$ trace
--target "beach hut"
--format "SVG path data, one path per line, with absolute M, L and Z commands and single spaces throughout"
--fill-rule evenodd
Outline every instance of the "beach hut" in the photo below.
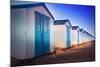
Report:
M 86 31 L 84 29 L 83 34 L 83 43 L 86 43 Z
M 52 28 L 54 18 L 44 3 L 37 3 L 33 2 L 35 3 L 25 2 L 24 1 L 22 2 L 19 1 L 15 2 L 15 3 L 11 5 L 11 56 L 16 58 L 19 59 L 25 59 L 32 58 L 38 56 L 45 55 L 45 54 L 53 52 L 54 48 L 53 50 L 52 37 L 51 34 L 52 36 L 51 28 L 52 30 L 51 26 Z
M 54 30 L 53 28 L 54 32 L 54 36 L 53 34 L 54 38 L 54 48 L 57 49 L 63 49 L 71 47 L 71 25 L 69 21 L 70 20 L 55 20 L 54 23 Z
M 86 42 L 90 41 L 89 40 L 89 36 L 87 31 L 85 36 L 86 38 Z
M 85 31 L 85 42 L 89 42 L 94 40 L 94 36 L 93 36 L 89 33 Z
M 72 26 L 72 46 L 79 45 L 79 26 Z
M 88 31 L 87 33 L 86 31 L 86 42 L 88 42 L 90 40 L 89 35 Z
M 89 34 L 89 41 L 94 41 L 95 39 L 95 37 L 93 35 Z
M 79 29 L 79 44 L 80 44 L 84 43 L 82 42 L 83 36 L 83 32 L 82 34 L 83 29 Z
M 92 35 L 87 32 L 86 33 L 86 42 L 92 41 Z
M 90 33 L 86 32 L 85 34 L 86 34 L 85 38 L 86 36 L 85 40 L 86 38 L 86 42 L 92 41 L 92 37 L 93 37 Z
M 92 41 L 95 41 L 95 37 L 93 35 L 92 37 Z
M 92 41 L 95 41 L 95 38 L 92 34 Z

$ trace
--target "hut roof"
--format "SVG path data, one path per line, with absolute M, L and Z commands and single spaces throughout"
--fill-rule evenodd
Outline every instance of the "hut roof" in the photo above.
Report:
M 45 3 L 40 2 L 42 3 L 38 2 L 30 2 L 26 1 L 22 2 L 18 1 L 15 1 L 15 3 L 12 3 L 11 8 L 11 9 L 24 8 L 28 8 L 40 6 L 43 6 L 47 11 L 54 20 L 54 18 L 53 16 L 46 6 Z M 19 2 L 21 4 L 16 3 Z
M 84 31 L 82 30 L 84 29 L 79 29 L 80 32 Z
M 79 27 L 80 26 L 72 26 L 72 30 L 77 30 Z
M 67 19 L 65 20 L 56 20 L 54 21 L 54 25 L 62 25 L 66 23 L 68 23 L 71 27 L 71 24 L 69 20 Z
M 86 33 L 86 31 L 83 31 L 83 33 Z

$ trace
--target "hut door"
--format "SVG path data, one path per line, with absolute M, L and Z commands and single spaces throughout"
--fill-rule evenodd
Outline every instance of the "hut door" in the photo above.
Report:
M 49 38 L 49 18 L 44 15 L 37 12 L 35 14 L 35 22 L 36 20 L 35 25 L 35 56 L 38 56 L 43 55 L 49 52 L 49 47 L 50 49 L 49 44 L 50 46 L 49 41 L 50 41 Z
M 50 18 L 46 16 L 44 16 L 43 31 L 44 35 L 43 39 L 44 37 L 44 43 L 43 41 L 44 45 L 44 54 L 51 52 L 50 51 Z
M 67 48 L 70 48 L 71 46 L 71 32 L 70 27 L 67 27 L 67 38 L 66 36 L 67 40 Z

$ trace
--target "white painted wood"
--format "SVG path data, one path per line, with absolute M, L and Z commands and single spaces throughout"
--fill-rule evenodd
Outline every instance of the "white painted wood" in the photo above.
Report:
M 78 31 L 76 30 L 72 30 L 72 46 L 77 45 L 78 45 Z
M 82 44 L 82 32 L 79 31 L 79 44 Z
M 11 13 L 12 17 L 11 15 L 12 21 L 12 49 L 11 47 L 12 51 L 12 56 L 17 58 L 18 59 L 23 59 L 35 57 L 35 11 L 39 12 L 49 17 L 50 17 L 50 52 L 53 52 L 54 50 L 53 44 L 53 40 L 52 33 L 53 33 L 52 31 L 53 19 L 49 14 L 46 9 L 42 6 L 37 6 L 39 7 L 26 8 L 14 9 L 13 8 Z
M 54 30 L 53 38 L 54 36 L 54 47 L 57 48 L 66 48 L 66 25 L 54 25 L 53 32 Z
M 26 9 L 24 8 L 22 9 L 12 9 L 11 12 L 11 44 L 12 42 L 11 47 L 12 51 L 11 49 L 12 53 L 11 51 L 12 54 L 11 55 L 12 57 L 16 57 L 18 59 L 24 59 L 25 57 L 25 48 L 26 50 L 25 41 L 25 30 L 26 16 L 27 18 L 26 13 Z
M 27 34 L 26 32 L 26 58 L 31 58 L 35 56 L 35 11 L 30 8 L 27 8 L 27 17 L 26 30 Z

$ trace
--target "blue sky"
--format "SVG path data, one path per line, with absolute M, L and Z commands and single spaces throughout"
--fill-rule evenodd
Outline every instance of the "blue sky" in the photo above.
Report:
M 95 36 L 95 7 L 93 6 L 88 6 L 84 5 L 86 6 L 80 5 L 73 5 L 69 4 L 71 5 L 67 4 L 59 4 L 53 3 L 55 4 L 51 3 L 53 4 L 47 3 L 46 4 L 46 5 L 52 14 L 55 18 L 55 20 L 69 19 L 72 25 L 75 26 L 73 25 L 77 26 L 76 25 L 80 27 L 81 28 L 82 28 L 94 36 Z

